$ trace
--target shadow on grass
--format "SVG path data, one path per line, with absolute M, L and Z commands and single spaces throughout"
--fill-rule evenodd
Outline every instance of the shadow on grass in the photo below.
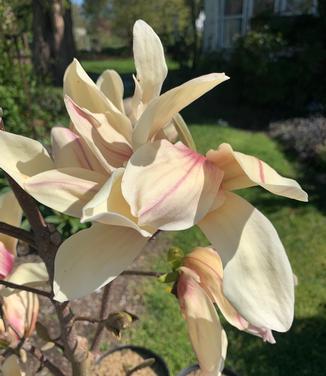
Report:
M 320 376 L 325 375 L 326 359 L 325 355 L 326 351 L 326 318 L 321 316 L 309 318 L 299 319 L 295 320 L 292 327 L 288 333 L 278 334 L 275 335 L 276 343 L 275 345 L 261 343 L 261 340 L 242 333 L 232 328 L 226 328 L 229 340 L 229 351 L 227 359 L 226 366 L 235 370 L 242 376 L 288 376 L 292 375 L 299 376 Z

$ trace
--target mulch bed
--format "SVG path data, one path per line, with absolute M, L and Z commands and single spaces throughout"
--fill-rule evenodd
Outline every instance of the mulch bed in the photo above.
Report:
M 110 291 L 110 298 L 109 303 L 111 312 L 125 310 L 132 313 L 141 318 L 144 308 L 144 303 L 142 293 L 142 279 L 152 277 L 128 276 L 117 277 L 113 282 L 114 286 Z M 169 246 L 169 240 L 161 234 L 150 241 L 141 254 L 129 269 L 146 270 L 153 270 L 152 263 L 157 256 L 165 253 Z M 100 309 L 102 290 L 95 292 L 84 298 L 71 302 L 72 308 L 77 316 L 98 317 Z M 40 297 L 40 304 L 41 308 L 39 316 L 39 321 L 47 328 L 51 338 L 56 338 L 59 334 L 59 328 L 56 315 L 53 307 L 47 298 Z M 61 355 L 58 349 L 54 348 L 46 352 L 46 356 L 57 365 L 66 373 L 69 369 L 69 364 Z M 77 323 L 77 329 L 79 334 L 88 337 L 90 344 L 95 333 L 96 325 L 87 322 Z M 50 375 L 44 370 L 41 372 L 37 373 L 39 365 L 37 361 L 29 361 L 26 366 L 26 376 L 45 375 Z M 118 340 L 108 331 L 104 331 L 101 340 L 101 344 L 109 344 L 110 348 L 119 344 Z M 38 257 L 34 255 L 30 255 L 19 258 L 23 262 L 39 261 Z M 39 346 L 45 343 L 34 335 L 30 341 Z M 133 373 L 134 376 L 151 376 L 156 374 L 144 373 Z M 110 370 L 110 376 L 126 375 L 119 373 L 113 373 Z M 104 362 L 107 363 L 102 367 L 108 367 L 108 359 Z M 116 355 L 113 359 L 114 363 L 117 363 Z M 100 373 L 98 375 L 107 374 L 109 373 Z M 140 372 L 147 372 L 145 369 Z

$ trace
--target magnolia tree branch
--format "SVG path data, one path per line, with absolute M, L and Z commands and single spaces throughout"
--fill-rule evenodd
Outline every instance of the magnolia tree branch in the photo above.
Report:
M 34 288 L 25 285 L 21 285 L 17 284 L 4 280 L 0 280 L 0 284 L 12 289 L 25 291 L 37 294 L 48 298 L 51 299 L 52 295 L 51 293 Z
M 35 248 L 35 246 L 34 235 L 30 232 L 20 228 L 11 225 L 3 222 L 0 222 L 0 233 L 11 236 L 15 238 L 25 242 L 31 246 Z
M 99 347 L 104 327 L 103 321 L 108 317 L 109 313 L 109 304 L 110 292 L 112 288 L 114 282 L 111 282 L 104 287 L 102 296 L 100 314 L 99 321 L 93 341 L 91 347 L 91 351 L 97 351 Z
M 32 345 L 27 345 L 29 346 L 24 347 L 24 350 L 31 354 L 34 357 L 39 361 L 41 365 L 45 367 L 55 376 L 66 376 L 59 368 L 50 361 L 47 358 L 41 350 Z
M 61 239 L 58 235 L 51 232 L 38 208 L 34 199 L 26 192 L 11 178 L 7 176 L 10 185 L 32 228 L 35 238 L 35 244 L 39 255 L 45 264 L 48 272 L 50 285 L 52 288 L 54 275 L 54 262 L 55 256 L 61 241 Z M 61 332 L 61 338 L 64 345 L 64 354 L 71 363 L 73 376 L 85 376 L 89 373 L 91 357 L 88 350 L 87 339 L 83 337 L 78 337 L 73 322 L 72 313 L 68 302 L 61 304 L 52 300 L 58 316 Z

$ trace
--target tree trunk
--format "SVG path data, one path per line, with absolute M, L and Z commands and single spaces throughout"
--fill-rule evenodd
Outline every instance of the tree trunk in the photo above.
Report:
M 33 0 L 33 63 L 36 74 L 40 79 L 49 78 L 56 85 L 62 85 L 62 81 L 65 70 L 75 55 L 75 45 L 73 36 L 71 6 L 70 0 Z

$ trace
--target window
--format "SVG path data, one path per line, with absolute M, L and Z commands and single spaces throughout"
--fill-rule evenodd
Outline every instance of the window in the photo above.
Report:
M 275 4 L 274 5 L 274 0 L 254 0 L 253 9 L 253 16 L 255 16 L 266 13 L 273 13 Z
M 317 0 L 279 0 L 279 8 L 278 10 L 281 14 L 288 15 L 313 14 L 317 14 Z

